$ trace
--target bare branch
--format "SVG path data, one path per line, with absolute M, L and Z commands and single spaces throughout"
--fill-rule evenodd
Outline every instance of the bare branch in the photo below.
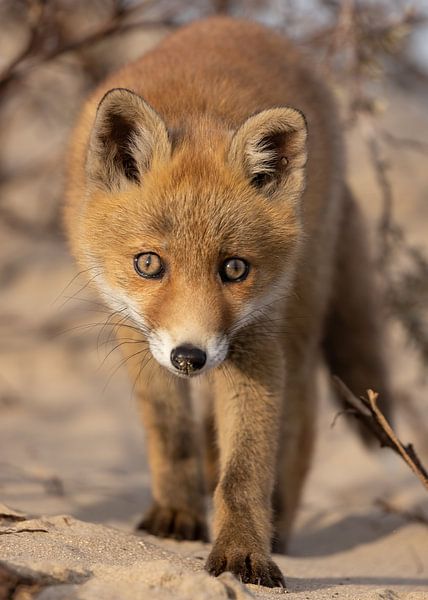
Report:
M 372 390 L 367 390 L 367 398 L 361 397 L 359 400 L 349 389 L 341 379 L 335 376 L 333 380 L 337 391 L 344 404 L 350 408 L 350 414 L 354 415 L 379 441 L 382 447 L 388 447 L 401 456 L 402 458 L 419 479 L 428 492 L 428 473 L 422 464 L 412 444 L 403 445 L 382 413 L 377 405 L 378 394 Z
M 149 29 L 176 26 L 173 18 L 167 15 L 159 20 L 140 20 L 130 21 L 126 20 L 130 15 L 148 4 L 147 0 L 125 8 L 121 2 L 117 2 L 112 18 L 88 34 L 68 42 L 59 41 L 52 49 L 36 54 L 35 49 L 35 44 L 38 39 L 46 18 L 45 12 L 41 12 L 40 17 L 34 25 L 27 45 L 22 51 L 8 66 L 0 75 L 0 92 L 4 91 L 9 85 L 21 79 L 36 67 L 49 62 L 67 53 L 84 48 L 111 36 L 137 29 Z

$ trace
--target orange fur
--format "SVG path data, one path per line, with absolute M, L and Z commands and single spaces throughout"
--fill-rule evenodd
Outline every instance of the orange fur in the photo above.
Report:
M 147 432 L 155 503 L 141 527 L 153 533 L 191 539 L 206 536 L 201 467 L 189 402 L 190 387 L 201 401 L 212 399 L 215 425 L 208 409 L 209 438 L 217 428 L 218 452 L 208 452 L 207 472 L 219 481 L 215 493 L 215 543 L 206 567 L 215 575 L 228 568 L 247 581 L 279 586 L 284 579 L 269 555 L 272 534 L 277 548 L 283 550 L 294 516 L 312 448 L 314 375 L 323 335 L 340 247 L 337 243 L 345 198 L 343 152 L 336 109 L 328 91 L 288 41 L 258 24 L 221 18 L 195 23 L 166 38 L 157 48 L 104 81 L 86 103 L 71 142 L 65 220 L 72 250 L 110 307 L 128 320 L 119 336 L 148 345 L 155 359 L 145 364 L 126 349 Z M 172 346 L 187 343 L 205 349 L 212 368 L 197 384 L 170 376 L 169 352 Z M 156 252 L 166 270 L 158 280 L 139 277 L 134 268 L 134 255 Z M 218 274 L 223 261 L 231 257 L 244 258 L 250 266 L 246 279 L 226 284 Z M 340 354 L 340 335 L 325 336 L 332 341 L 330 356 Z M 358 272 L 347 284 L 350 298 L 359 283 Z M 272 532 L 271 497 L 275 486 L 274 528 Z M 382 364 L 377 341 L 370 340 L 373 351 Z M 384 382 L 382 367 L 374 369 Z M 362 244 L 357 233 L 351 243 Z M 364 322 L 364 309 L 357 316 Z

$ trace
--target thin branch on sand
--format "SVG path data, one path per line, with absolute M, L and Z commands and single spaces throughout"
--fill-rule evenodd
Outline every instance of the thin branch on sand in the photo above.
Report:
M 367 398 L 362 397 L 358 398 L 354 395 L 340 378 L 334 376 L 333 378 L 336 389 L 341 399 L 348 408 L 348 412 L 356 417 L 380 443 L 381 447 L 389 447 L 400 456 L 419 479 L 428 492 L 428 473 L 426 469 L 423 465 L 411 443 L 405 445 L 400 441 L 378 406 L 377 403 L 378 394 L 372 390 L 367 390 Z

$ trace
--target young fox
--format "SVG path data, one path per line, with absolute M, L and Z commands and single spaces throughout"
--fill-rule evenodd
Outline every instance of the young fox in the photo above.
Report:
M 388 399 L 373 281 L 361 216 L 344 182 L 343 151 L 335 106 L 325 86 L 315 77 L 289 42 L 259 24 L 217 17 L 190 25 L 166 38 L 158 47 L 103 82 L 86 104 L 72 140 L 67 191 L 66 224 L 73 252 L 114 314 L 146 427 L 154 502 L 139 527 L 153 534 L 181 539 L 206 539 L 203 470 L 190 407 L 190 392 L 205 409 L 206 456 L 205 474 L 214 488 L 214 544 L 205 568 L 215 576 L 228 569 L 246 581 L 271 586 L 283 585 L 283 575 L 270 557 L 270 550 L 284 551 L 297 506 L 313 446 L 315 373 L 322 347 L 329 367 L 358 394 L 371 386 Z

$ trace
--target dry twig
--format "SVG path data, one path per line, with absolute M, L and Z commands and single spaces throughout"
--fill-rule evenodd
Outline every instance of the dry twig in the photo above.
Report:
M 362 397 L 358 398 L 353 394 L 341 379 L 335 376 L 333 379 L 335 384 L 336 389 L 345 405 L 349 407 L 349 412 L 355 416 L 379 441 L 382 447 L 389 447 L 402 457 L 402 458 L 419 479 L 428 492 L 428 472 L 422 464 L 411 443 L 405 445 L 400 441 L 383 414 L 377 406 L 377 402 L 378 394 L 372 390 L 367 390 L 367 398 Z
M 147 19 L 131 21 L 127 20 L 129 16 L 149 3 L 144 1 L 137 4 L 115 10 L 111 18 L 89 33 L 79 38 L 69 41 L 62 41 L 60 38 L 52 48 L 44 49 L 37 46 L 49 17 L 49 13 L 45 10 L 39 12 L 38 17 L 31 28 L 31 33 L 27 44 L 14 60 L 0 74 L 0 91 L 3 92 L 11 84 L 21 79 L 36 67 L 49 62 L 65 54 L 85 48 L 111 36 L 137 29 L 155 29 L 161 27 L 171 27 L 175 25 L 174 19 L 167 15 L 158 20 L 151 20 Z

